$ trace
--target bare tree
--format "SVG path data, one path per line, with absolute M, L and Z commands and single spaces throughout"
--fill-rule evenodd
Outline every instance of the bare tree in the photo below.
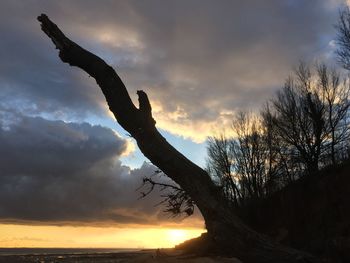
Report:
M 287 146 L 279 137 L 273 125 L 271 114 L 268 107 L 260 115 L 249 113 L 240 112 L 234 117 L 232 127 L 234 136 L 228 137 L 222 134 L 216 137 L 210 137 L 208 141 L 207 151 L 208 155 L 207 164 L 208 172 L 221 187 L 226 198 L 232 202 L 235 207 L 243 206 L 248 202 L 263 198 L 281 188 L 289 182 L 293 181 L 289 176 L 289 170 L 287 165 L 288 159 L 286 150 Z
M 266 175 L 266 153 L 264 137 L 260 121 L 255 115 L 239 112 L 233 120 L 232 129 L 235 134 L 233 137 L 228 137 L 222 134 L 216 137 L 209 137 L 207 150 L 208 156 L 207 165 L 209 174 L 219 181 L 221 187 L 226 198 L 234 203 L 235 206 L 239 206 L 251 199 L 263 197 L 266 193 L 265 184 L 267 180 Z
M 327 136 L 325 128 L 325 107 L 320 97 L 318 92 L 315 88 L 312 75 L 309 68 L 301 63 L 294 75 L 288 78 L 283 89 L 278 93 L 276 98 L 272 100 L 274 112 L 273 123 L 276 128 L 279 135 L 288 145 L 296 150 L 291 149 L 291 152 L 297 152 L 296 158 L 298 158 L 309 174 L 318 171 L 320 156 L 322 151 L 323 143 Z
M 216 137 L 208 137 L 207 155 L 208 153 L 207 168 L 208 172 L 215 182 L 219 185 L 223 192 L 224 197 L 235 205 L 233 206 L 238 206 L 243 198 L 238 182 L 237 178 L 235 177 L 234 164 L 234 159 L 235 157 L 232 150 L 232 140 L 228 138 L 223 134 Z
M 271 193 L 283 187 L 291 182 L 295 180 L 295 175 L 296 171 L 293 165 L 293 153 L 289 150 L 291 150 L 287 143 L 280 137 L 278 131 L 274 125 L 274 117 L 272 113 L 271 105 L 267 102 L 262 111 L 260 112 L 262 120 L 262 128 L 264 132 L 266 146 L 268 153 L 268 161 L 267 159 L 268 167 L 268 179 L 266 188 L 268 189 L 268 193 Z
M 145 92 L 138 90 L 139 104 L 138 108 L 133 104 L 123 83 L 115 71 L 100 58 L 76 44 L 66 37 L 55 24 L 51 22 L 46 15 L 41 15 L 37 18 L 41 23 L 41 28 L 52 41 L 59 51 L 59 56 L 64 63 L 81 68 L 94 78 L 105 96 L 110 109 L 118 122 L 136 141 L 142 153 L 180 186 L 192 199 L 196 204 L 204 217 L 209 239 L 222 253 L 234 255 L 247 262 L 320 262 L 308 254 L 283 246 L 256 232 L 243 223 L 235 214 L 212 181 L 208 173 L 190 161 L 167 142 L 156 129 L 151 110 L 151 105 Z
M 232 141 L 233 147 L 232 147 L 235 158 L 235 168 L 240 185 L 241 191 L 246 200 L 264 197 L 266 193 L 265 185 L 267 181 L 266 165 L 267 155 L 265 140 L 260 120 L 255 115 L 240 112 L 233 121 L 233 128 L 237 136 L 237 138 Z
M 345 7 L 340 11 L 339 15 L 339 19 L 338 22 L 336 26 L 337 32 L 337 40 L 338 48 L 336 52 L 337 52 L 339 62 L 340 62 L 345 69 L 350 70 L 350 11 L 349 7 Z
M 288 78 L 283 88 L 272 101 L 272 109 L 263 113 L 263 117 L 270 120 L 277 136 L 284 145 L 281 150 L 286 152 L 289 156 L 288 161 L 300 176 L 300 168 L 309 174 L 318 170 L 320 165 L 335 164 L 345 156 L 348 144 L 349 134 L 348 115 L 350 104 L 349 100 L 350 88 L 347 78 L 341 79 L 340 74 L 335 70 L 331 70 L 324 64 L 318 65 L 314 71 L 301 62 L 299 66 L 295 71 L 293 75 Z
M 350 87 L 348 79 L 341 80 L 340 74 L 335 70 L 329 70 L 325 64 L 320 64 L 317 69 L 319 92 L 324 104 L 326 112 L 325 118 L 326 120 L 326 131 L 330 137 L 327 141 L 329 141 L 330 154 L 330 158 L 333 165 L 343 158 L 343 153 L 346 153 L 347 142 L 349 138 L 349 134 L 348 113 L 350 105 L 349 97 L 350 91 Z

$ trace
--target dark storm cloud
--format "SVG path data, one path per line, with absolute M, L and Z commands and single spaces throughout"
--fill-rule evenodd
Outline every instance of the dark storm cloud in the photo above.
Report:
M 6 0 L 0 2 L 0 146 L 0 222 L 43 222 L 48 223 L 77 222 L 107 222 L 149 224 L 162 221 L 164 216 L 154 204 L 158 202 L 157 196 L 137 202 L 138 193 L 134 190 L 140 185 L 142 176 L 152 174 L 155 168 L 147 164 L 134 170 L 122 165 L 118 158 L 125 152 L 127 143 L 111 130 L 104 127 L 50 120 L 35 116 L 47 116 L 53 119 L 82 120 L 90 114 L 105 116 L 107 107 L 103 97 L 94 80 L 78 69 L 74 69 L 61 62 L 53 45 L 41 31 L 36 18 L 40 13 L 47 13 L 62 29 L 73 40 L 102 57 L 116 68 L 125 82 L 134 100 L 137 88 L 148 92 L 153 103 L 158 125 L 163 129 L 194 138 L 204 139 L 208 135 L 210 124 L 220 128 L 222 123 L 228 123 L 233 111 L 250 107 L 256 108 L 280 86 L 292 67 L 301 59 L 310 60 L 327 55 L 332 56 L 330 43 L 335 34 L 333 26 L 337 18 L 337 11 L 341 0 L 325 0 L 303 1 L 299 0 L 241 1 L 188 0 L 170 1 L 159 0 L 139 1 L 92 1 L 87 0 L 61 1 L 30 0 L 26 1 Z
M 97 98 L 99 94 L 97 89 L 89 88 L 89 83 L 82 85 L 79 79 L 81 77 L 80 73 L 65 67 L 59 63 L 54 52 L 50 54 L 43 48 L 44 46 L 39 34 L 41 32 L 35 32 L 35 17 L 30 18 L 24 15 L 28 20 L 23 18 L 18 21 L 14 18 L 0 22 L 0 30 L 2 37 L 0 54 L 2 61 L 0 68 L 1 103 L 20 109 L 24 112 L 38 114 L 42 112 L 46 112 L 58 114 L 63 112 L 72 115 L 80 115 L 84 116 L 87 112 L 95 112 L 99 110 Z M 12 12 L 4 8 L 1 12 Z M 2 15 L 3 20 L 6 16 Z M 25 25 L 27 23 L 32 26 Z
M 46 120 L 38 117 L 25 117 L 17 115 L 17 121 L 9 124 L 2 121 L 0 132 L 0 222 L 16 222 L 58 224 L 75 224 L 79 223 L 100 224 L 108 223 L 123 224 L 155 224 L 165 221 L 160 214 L 161 207 L 153 206 L 160 201 L 158 194 L 143 200 L 137 201 L 140 194 L 135 190 L 141 185 L 142 177 L 152 175 L 156 167 L 145 163 L 141 168 L 132 170 L 122 165 L 118 159 L 126 150 L 128 144 L 110 129 L 85 123 L 80 124 Z
M 218 117 L 222 111 L 242 109 L 248 107 L 257 107 L 281 85 L 291 69 L 300 59 L 311 60 L 330 51 L 329 42 L 335 35 L 333 25 L 336 20 L 338 7 L 342 1 L 317 0 L 313 1 L 285 0 L 262 1 L 258 0 L 244 1 L 183 0 L 177 1 L 35 1 L 2 1 L 0 15 L 2 39 L 0 43 L 0 50 L 3 63 L 0 69 L 1 100 L 8 102 L 16 98 L 16 103 L 26 110 L 34 113 L 43 111 L 57 114 L 74 114 L 83 116 L 87 113 L 102 113 L 105 108 L 104 100 L 93 80 L 78 70 L 73 70 L 59 61 L 51 43 L 40 31 L 35 17 L 45 11 L 72 38 L 82 45 L 100 55 L 116 67 L 125 81 L 133 97 L 137 89 L 146 89 L 152 100 L 162 104 L 162 115 L 172 114 L 180 108 L 185 112 L 187 122 L 217 122 Z M 164 128 L 173 119 L 169 117 L 158 123 Z

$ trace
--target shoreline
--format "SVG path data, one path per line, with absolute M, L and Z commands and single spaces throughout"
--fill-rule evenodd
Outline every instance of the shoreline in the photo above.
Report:
M 221 262 L 226 263 L 243 263 L 235 258 L 207 257 L 203 257 L 192 255 L 184 255 L 181 250 L 172 249 L 142 249 L 134 251 L 125 252 L 121 251 L 112 253 L 108 252 L 83 253 L 49 254 L 4 255 L 0 255 L 0 263 L 47 263 L 51 262 L 60 263 L 124 263 L 153 263 L 157 262 L 174 263 L 182 262 L 195 263 L 217 263 Z
M 76 254 L 90 254 L 113 253 L 131 253 L 141 251 L 156 250 L 152 248 L 148 249 L 149 248 L 50 248 L 40 247 L 36 248 L 22 247 L 17 247 L 15 248 L 0 248 L 0 256 L 13 256 L 46 255 L 53 255 Z

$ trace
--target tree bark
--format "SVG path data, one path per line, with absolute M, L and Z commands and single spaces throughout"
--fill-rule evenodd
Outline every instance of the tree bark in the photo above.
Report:
M 146 93 L 141 90 L 137 92 L 139 101 L 138 109 L 133 103 L 123 83 L 115 71 L 99 57 L 84 49 L 66 37 L 61 31 L 46 15 L 42 14 L 37 18 L 41 23 L 41 28 L 52 41 L 59 51 L 59 56 L 63 62 L 80 68 L 94 78 L 104 94 L 110 109 L 121 126 L 132 135 L 141 151 L 153 164 L 157 166 L 168 176 L 183 188 L 195 202 L 204 217 L 208 234 L 212 242 L 226 254 L 234 255 L 245 262 L 256 262 L 260 263 L 267 262 L 319 262 L 309 254 L 279 245 L 268 238 L 256 232 L 243 223 L 228 206 L 206 171 L 194 164 L 167 142 L 156 129 L 154 120 L 151 111 L 151 106 Z

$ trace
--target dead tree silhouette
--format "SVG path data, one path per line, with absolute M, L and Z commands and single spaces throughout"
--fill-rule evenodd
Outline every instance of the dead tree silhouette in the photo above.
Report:
M 311 255 L 291 248 L 285 247 L 254 231 L 241 221 L 225 201 L 205 170 L 194 164 L 167 142 L 157 130 L 155 126 L 155 121 L 152 116 L 151 107 L 147 94 L 143 90 L 138 91 L 139 109 L 134 105 L 122 81 L 112 67 L 99 57 L 81 47 L 65 36 L 62 32 L 46 15 L 42 14 L 37 19 L 41 22 L 41 28 L 52 41 L 59 51 L 59 56 L 63 62 L 80 68 L 94 78 L 101 89 L 107 101 L 109 107 L 118 122 L 136 141 L 138 146 L 142 152 L 153 164 L 157 166 L 168 176 L 184 189 L 195 202 L 204 217 L 210 242 L 218 248 L 222 254 L 234 255 L 246 263 L 251 262 L 261 263 L 266 262 L 291 262 L 320 262 Z

